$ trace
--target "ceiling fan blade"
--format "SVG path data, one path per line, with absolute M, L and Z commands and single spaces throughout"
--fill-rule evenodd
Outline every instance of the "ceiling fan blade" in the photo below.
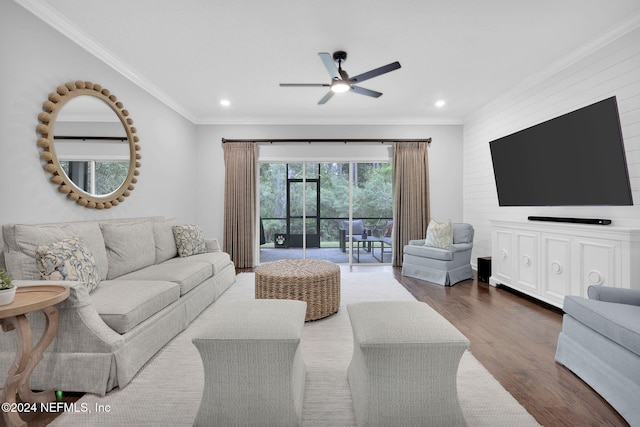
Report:
M 332 79 L 339 79 L 340 77 L 332 55 L 328 53 L 324 52 L 317 53 L 318 54 L 323 63 Z
M 371 90 L 356 86 L 351 86 L 351 90 L 359 94 L 363 95 L 377 98 L 381 96 L 382 94 L 383 93 Z
M 401 64 L 397 61 L 386 65 L 369 71 L 356 76 L 350 78 L 351 83 L 359 83 L 364 81 L 370 79 L 397 69 L 401 68 Z
M 283 87 L 329 87 L 330 85 L 331 84 L 313 83 L 281 83 L 280 86 Z
M 318 105 L 320 105 L 324 104 L 330 99 L 331 99 L 334 94 L 334 92 L 330 90 L 318 103 Z

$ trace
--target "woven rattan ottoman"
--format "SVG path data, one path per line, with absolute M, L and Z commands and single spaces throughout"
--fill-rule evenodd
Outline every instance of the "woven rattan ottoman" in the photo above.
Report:
M 286 299 L 307 301 L 307 308 L 305 321 L 316 320 L 332 315 L 338 311 L 340 304 L 340 270 L 339 266 L 330 262 L 317 260 L 284 260 L 259 265 L 255 270 L 255 299 Z

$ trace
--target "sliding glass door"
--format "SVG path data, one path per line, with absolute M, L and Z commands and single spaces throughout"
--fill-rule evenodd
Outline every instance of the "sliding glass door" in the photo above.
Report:
M 388 163 L 351 163 L 351 206 L 352 218 L 350 240 L 345 244 L 350 250 L 354 263 L 391 263 L 392 204 L 392 165 Z
M 387 263 L 391 261 L 389 244 L 385 248 L 382 239 L 392 216 L 391 163 L 326 162 L 322 163 L 261 163 L 260 170 L 260 263 L 284 259 L 323 259 L 338 263 L 378 264 L 382 262 Z M 362 224 L 367 231 L 366 242 L 361 231 L 356 234 L 351 224 Z

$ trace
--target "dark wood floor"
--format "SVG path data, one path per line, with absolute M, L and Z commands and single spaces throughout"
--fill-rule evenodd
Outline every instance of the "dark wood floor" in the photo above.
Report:
M 545 426 L 624 426 L 628 425 L 618 413 L 592 389 L 567 369 L 554 361 L 558 335 L 561 329 L 562 317 L 561 310 L 543 305 L 518 294 L 474 280 L 461 282 L 452 287 L 444 287 L 426 282 L 401 276 L 399 269 L 394 268 L 393 273 L 397 280 L 419 300 L 428 303 L 461 331 L 471 342 L 471 352 L 500 383 L 518 400 L 539 423 Z
M 565 368 L 554 361 L 557 338 L 561 328 L 562 316 L 561 311 L 540 304 L 501 288 L 496 288 L 475 280 L 461 282 L 452 287 L 444 287 L 426 282 L 401 276 L 400 269 L 385 266 L 355 266 L 350 271 L 363 272 L 382 271 L 391 272 L 397 280 L 419 300 L 432 306 L 461 331 L 471 342 L 471 352 L 499 382 L 544 426 L 624 426 L 628 425 L 596 392 Z M 44 426 L 55 417 L 54 413 L 28 416 L 29 426 Z M 75 401 L 79 396 L 67 396 L 68 401 Z

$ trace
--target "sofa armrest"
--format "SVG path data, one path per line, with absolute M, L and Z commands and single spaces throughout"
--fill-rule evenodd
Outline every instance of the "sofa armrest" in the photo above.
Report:
M 221 248 L 218 239 L 214 238 L 206 238 L 205 240 L 207 251 L 208 252 L 220 252 Z
M 30 286 L 55 285 L 68 287 L 70 291 L 69 297 L 65 300 L 57 304 L 56 307 L 60 308 L 61 307 L 67 308 L 72 307 L 81 307 L 92 303 L 89 294 L 89 293 L 83 282 L 75 281 L 68 281 L 30 280 L 14 280 L 13 282 L 18 288 Z
M 70 291 L 69 298 L 55 305 L 60 314 L 58 331 L 54 343 L 50 346 L 58 351 L 71 352 L 113 352 L 124 344 L 122 336 L 109 327 L 102 319 L 94 307 L 91 297 L 84 283 L 73 281 L 49 281 L 45 280 L 35 281 L 14 280 L 17 287 L 41 285 L 60 285 L 69 287 Z M 39 336 L 44 328 L 44 316 L 32 313 L 28 316 L 35 336 Z
M 592 285 L 588 287 L 588 293 L 589 299 L 602 301 L 616 303 L 640 306 L 640 289 L 633 289 L 619 288 L 597 285 Z
M 425 239 L 421 239 L 419 240 L 410 240 L 408 244 L 412 246 L 424 246 L 425 242 Z

